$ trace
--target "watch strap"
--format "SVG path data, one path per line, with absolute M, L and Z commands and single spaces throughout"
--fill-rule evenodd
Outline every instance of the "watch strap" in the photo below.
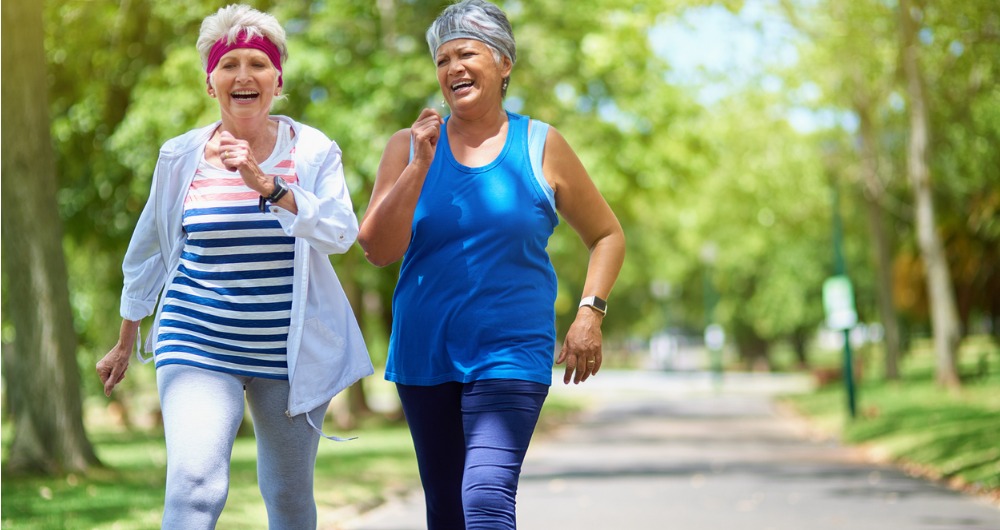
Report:
M 266 203 L 274 204 L 282 198 L 290 191 L 286 181 L 279 176 L 275 176 L 273 180 L 274 188 L 272 192 L 268 197 L 260 196 L 259 201 L 259 210 L 263 213 L 265 210 Z
M 274 188 L 271 194 L 267 199 L 267 201 L 273 204 L 281 199 L 289 190 L 287 183 L 279 176 L 275 176 L 273 180 Z

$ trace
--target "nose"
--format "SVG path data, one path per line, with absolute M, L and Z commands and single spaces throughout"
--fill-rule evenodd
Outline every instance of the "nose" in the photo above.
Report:
M 251 77 L 250 72 L 251 74 L 250 66 L 245 64 L 240 64 L 237 69 L 236 82 L 247 82 Z

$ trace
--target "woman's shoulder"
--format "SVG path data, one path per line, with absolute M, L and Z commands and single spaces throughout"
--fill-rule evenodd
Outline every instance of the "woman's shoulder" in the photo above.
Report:
M 409 145 L 411 136 L 411 128 L 404 128 L 395 132 L 390 138 L 387 143 L 387 147 L 391 146 L 395 146 L 399 144 L 404 144 Z
M 412 140 L 410 128 L 404 128 L 395 132 L 388 140 L 383 153 L 383 158 L 398 159 L 403 160 L 404 166 L 412 157 Z
M 339 145 L 325 133 L 317 128 L 294 120 L 285 116 L 274 116 L 277 120 L 288 124 L 291 128 L 295 144 L 296 154 L 299 158 L 319 163 L 326 159 L 332 151 L 340 151 Z
M 303 141 L 310 146 L 316 146 L 324 149 L 328 149 L 330 145 L 336 143 L 325 133 L 317 128 L 297 121 L 285 116 L 274 116 L 278 121 L 288 124 L 292 129 L 294 137 L 299 141 Z

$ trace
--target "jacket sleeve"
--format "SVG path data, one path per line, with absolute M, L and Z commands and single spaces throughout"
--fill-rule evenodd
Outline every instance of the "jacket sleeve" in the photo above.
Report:
M 167 273 L 165 262 L 163 258 L 156 226 L 156 202 L 158 198 L 156 193 L 159 168 L 159 162 L 154 174 L 150 193 L 133 233 L 123 261 L 124 285 L 121 298 L 120 312 L 122 317 L 129 320 L 139 320 L 152 314 Z
M 272 209 L 287 235 L 305 239 L 311 247 L 324 254 L 341 254 L 350 249 L 358 235 L 358 223 L 344 176 L 341 151 L 335 142 L 330 142 L 329 147 L 316 167 L 315 185 L 312 190 L 308 190 L 297 184 L 289 185 L 294 194 L 298 213 L 294 214 L 277 206 Z

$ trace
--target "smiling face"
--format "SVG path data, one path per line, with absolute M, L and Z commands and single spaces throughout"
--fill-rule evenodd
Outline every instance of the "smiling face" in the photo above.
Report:
M 454 111 L 473 105 L 500 105 L 502 100 L 502 79 L 510 75 L 512 67 L 509 59 L 503 56 L 498 64 L 492 49 L 483 42 L 473 39 L 456 39 L 444 43 L 437 50 L 436 59 L 438 80 L 443 94 L 450 107 Z
M 209 93 L 218 99 L 222 113 L 233 118 L 244 119 L 269 115 L 274 97 L 280 94 L 278 83 L 279 73 L 265 53 L 259 50 L 250 48 L 233 49 L 224 55 L 211 75 L 212 84 L 209 88 Z

